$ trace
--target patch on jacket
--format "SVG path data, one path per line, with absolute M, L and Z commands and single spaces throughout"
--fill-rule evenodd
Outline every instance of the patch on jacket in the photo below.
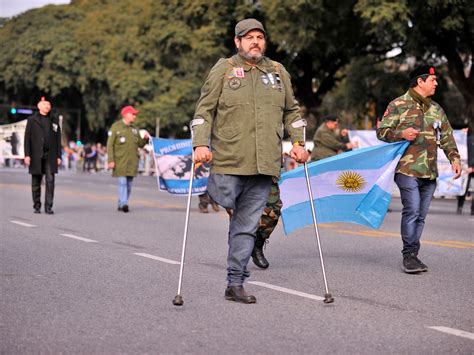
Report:
M 234 77 L 229 80 L 229 86 L 230 88 L 235 90 L 239 88 L 241 86 L 241 82 L 238 78 Z

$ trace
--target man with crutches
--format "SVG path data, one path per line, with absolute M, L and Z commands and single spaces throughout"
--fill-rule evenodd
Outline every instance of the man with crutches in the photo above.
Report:
M 300 119 L 299 107 L 294 97 L 289 75 L 282 65 L 264 56 L 266 44 L 265 31 L 261 23 L 254 19 L 245 19 L 236 24 L 234 40 L 238 53 L 230 58 L 219 60 L 210 72 L 202 88 L 195 114 L 195 121 L 204 123 L 193 125 L 194 162 L 212 162 L 208 185 L 208 191 L 212 199 L 222 206 L 234 210 L 230 221 L 228 239 L 227 278 L 228 286 L 225 292 L 225 299 L 242 303 L 255 303 L 257 298 L 246 293 L 243 287 L 244 280 L 250 275 L 247 266 L 253 250 L 260 217 L 269 195 L 272 177 L 280 174 L 281 154 L 281 141 L 284 127 L 295 144 L 290 153 L 291 157 L 301 163 L 307 161 L 308 155 L 304 148 L 302 127 L 294 128 L 291 123 Z

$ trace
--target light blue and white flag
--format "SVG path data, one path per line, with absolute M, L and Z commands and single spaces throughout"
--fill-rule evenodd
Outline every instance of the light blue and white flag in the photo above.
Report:
M 192 156 L 192 144 L 191 139 L 175 139 L 153 138 L 152 137 L 156 171 L 160 191 L 167 191 L 173 194 L 186 195 L 189 190 L 189 181 L 191 176 Z M 207 190 L 207 186 L 209 173 L 209 167 L 202 164 L 196 164 L 195 169 L 195 173 L 193 183 L 192 193 L 198 195 L 203 193 Z
M 379 228 L 382 223 L 390 203 L 395 169 L 409 142 L 390 143 L 356 150 L 311 163 L 307 165 L 313 194 L 317 223 L 340 222 L 347 222 L 359 224 L 373 228 Z M 283 174 L 279 183 L 283 205 L 282 212 L 282 217 L 285 233 L 288 234 L 294 230 L 313 224 L 311 209 L 303 165 L 299 167 Z

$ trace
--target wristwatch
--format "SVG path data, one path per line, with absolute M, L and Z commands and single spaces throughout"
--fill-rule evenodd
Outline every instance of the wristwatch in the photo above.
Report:
M 298 145 L 302 147 L 305 147 L 305 142 L 303 141 L 296 141 L 293 143 L 293 147 L 297 146 Z

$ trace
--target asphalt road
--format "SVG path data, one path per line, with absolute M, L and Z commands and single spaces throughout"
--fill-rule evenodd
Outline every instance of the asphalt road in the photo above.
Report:
M 270 263 L 270 269 L 261 270 L 250 264 L 251 276 L 246 288 L 257 297 L 257 305 L 243 305 L 224 300 L 228 217 L 225 212 L 200 214 L 197 209 L 197 198 L 193 199 L 183 285 L 184 307 L 171 305 L 177 289 L 185 213 L 186 198 L 157 191 L 155 177 L 138 177 L 134 185 L 128 214 L 116 211 L 116 181 L 106 173 L 88 174 L 61 172 L 57 177 L 54 215 L 33 214 L 29 176 L 24 169 L 0 169 L 0 354 L 43 353 L 85 353 L 234 354 L 251 353 L 274 354 L 420 354 L 472 354 L 474 347 L 473 320 L 473 215 L 455 215 L 455 200 L 434 200 L 428 217 L 420 257 L 430 267 L 429 272 L 417 275 L 406 275 L 401 270 L 401 243 L 399 235 L 400 201 L 395 199 L 381 229 L 373 230 L 350 224 L 329 224 L 320 226 L 323 251 L 329 288 L 336 302 L 327 306 L 323 302 L 324 288 L 315 239 L 311 226 L 285 237 L 280 224 L 265 251 Z

